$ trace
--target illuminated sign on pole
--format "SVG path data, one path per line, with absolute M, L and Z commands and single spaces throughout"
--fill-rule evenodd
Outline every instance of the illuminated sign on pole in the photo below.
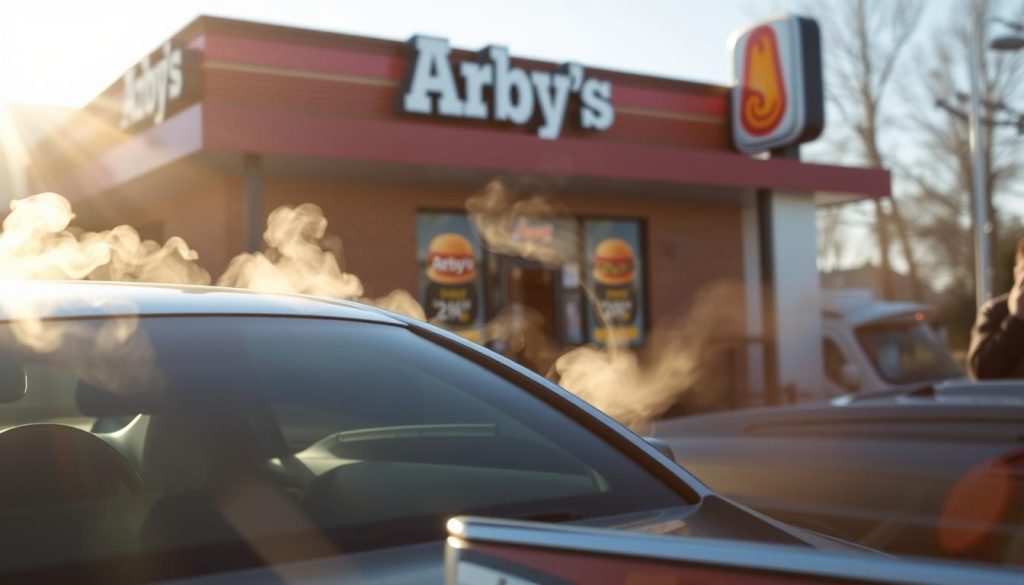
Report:
M 769 20 L 735 33 L 731 41 L 734 78 L 731 97 L 732 135 L 735 147 L 741 152 L 752 154 L 812 140 L 820 135 L 824 125 L 824 100 L 820 46 L 820 34 L 816 20 L 798 16 L 786 16 Z

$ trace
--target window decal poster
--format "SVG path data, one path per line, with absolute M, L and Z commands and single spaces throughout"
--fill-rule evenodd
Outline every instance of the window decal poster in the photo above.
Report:
M 459 213 L 440 213 L 420 212 L 417 219 L 417 256 L 419 280 L 419 297 L 429 322 L 457 333 L 473 341 L 479 342 L 482 336 L 483 313 L 481 244 L 466 215 Z
M 638 221 L 626 220 L 585 220 L 584 225 L 586 260 L 585 277 L 593 296 L 588 304 L 587 316 L 591 342 L 604 343 L 611 341 L 622 344 L 637 345 L 643 342 L 644 322 L 644 280 L 640 225 Z

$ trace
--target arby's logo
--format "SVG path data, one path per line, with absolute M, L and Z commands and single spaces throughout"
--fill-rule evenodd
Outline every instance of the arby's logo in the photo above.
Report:
M 463 235 L 456 233 L 443 233 L 433 238 L 428 246 L 427 261 L 427 275 L 430 280 L 437 283 L 448 285 L 463 285 L 471 282 L 476 279 L 475 253 L 472 243 Z
M 475 260 L 470 256 L 440 255 L 431 255 L 429 259 L 429 264 L 430 268 L 436 274 L 445 275 L 451 277 L 460 277 L 464 275 L 472 275 L 475 271 Z
M 821 134 L 824 124 L 824 98 L 819 27 L 814 19 L 791 15 L 770 19 L 734 33 L 731 41 L 733 61 L 733 85 L 731 95 L 732 141 L 738 151 L 749 154 L 782 149 L 815 139 Z
M 780 60 L 779 45 L 774 30 L 769 26 L 759 26 L 751 32 L 745 48 L 745 65 L 741 82 L 741 90 L 740 121 L 747 132 L 755 136 L 762 136 L 770 133 L 776 129 L 784 116 L 787 105 L 787 98 Z
M 507 47 L 492 45 L 479 52 L 476 59 L 453 61 L 452 51 L 446 39 L 417 35 L 409 41 L 410 54 L 409 65 L 400 93 L 399 110 L 407 114 L 490 121 L 517 126 L 533 126 L 539 139 L 557 140 L 567 122 L 583 130 L 607 131 L 615 121 L 611 81 L 591 75 L 580 63 L 566 63 L 556 68 L 529 69 L 513 64 Z

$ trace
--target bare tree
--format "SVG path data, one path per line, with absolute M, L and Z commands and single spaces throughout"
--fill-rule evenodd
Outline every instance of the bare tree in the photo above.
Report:
M 841 232 L 841 206 L 833 205 L 820 210 L 817 217 L 819 236 L 817 240 L 819 264 L 819 269 L 834 268 L 843 256 L 846 240 Z
M 995 13 L 1020 21 L 1024 16 L 1024 3 L 993 2 L 989 0 L 968 0 L 952 16 L 947 30 L 933 36 L 920 62 L 928 61 L 916 100 L 922 107 L 911 109 L 921 152 L 905 171 L 916 187 L 914 231 L 927 253 L 926 263 L 949 283 L 949 289 L 963 297 L 973 296 L 973 245 L 971 235 L 972 215 L 972 161 L 966 115 L 967 101 L 969 45 L 972 33 L 985 36 L 989 16 Z M 985 149 L 983 157 L 992 250 L 1000 249 L 999 211 L 994 204 L 995 197 L 1021 174 L 1019 138 L 1015 133 L 983 123 Z M 1000 53 L 984 50 L 982 54 L 981 82 L 982 118 L 989 121 L 999 118 L 1000 105 L 1011 103 L 1024 87 L 1024 60 L 1020 53 Z M 923 107 L 942 99 L 947 105 L 946 111 Z M 1002 276 L 1008 268 L 996 265 L 997 273 Z
M 922 4 L 919 0 L 853 0 L 836 5 L 830 4 L 827 12 L 818 5 L 815 11 L 822 26 L 826 48 L 827 99 L 839 114 L 848 138 L 852 138 L 857 147 L 856 159 L 870 166 L 890 169 L 894 164 L 883 147 L 883 139 L 885 99 L 901 58 L 921 20 Z M 890 227 L 894 227 L 909 269 L 913 295 L 920 299 L 916 264 L 907 229 L 900 213 L 896 198 L 892 198 L 888 214 L 880 200 L 874 200 L 875 227 L 881 264 L 881 286 L 884 297 L 892 297 L 890 250 Z M 824 225 L 837 226 L 834 220 Z

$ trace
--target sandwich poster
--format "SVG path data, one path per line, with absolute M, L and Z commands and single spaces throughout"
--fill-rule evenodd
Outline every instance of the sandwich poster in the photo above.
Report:
M 586 257 L 585 277 L 592 295 L 586 311 L 591 342 L 637 345 L 643 342 L 645 317 L 644 308 L 644 272 L 641 239 L 641 227 L 638 221 L 624 220 L 585 220 L 584 225 L 584 234 Z
M 481 244 L 466 215 L 458 213 L 431 213 L 419 213 L 417 220 L 417 255 L 419 279 L 419 298 L 429 322 L 457 333 L 473 341 L 479 342 L 482 336 L 483 314 L 481 269 L 482 265 Z

